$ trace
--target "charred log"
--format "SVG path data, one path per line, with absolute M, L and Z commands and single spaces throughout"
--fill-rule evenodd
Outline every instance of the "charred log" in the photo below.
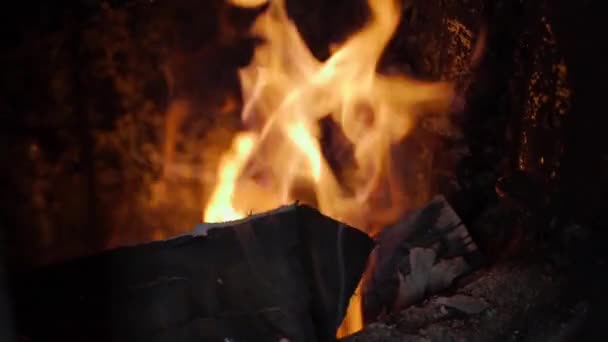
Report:
M 231 223 L 202 225 L 197 234 L 113 250 L 97 255 L 50 266 L 37 270 L 21 279 L 16 288 L 18 334 L 32 341 L 276 341 L 284 337 L 292 341 L 332 341 L 344 315 L 348 299 L 354 291 L 365 266 L 372 242 L 365 234 L 326 217 L 306 206 L 294 205 Z
M 345 342 L 380 342 L 405 341 L 409 342 L 448 341 L 578 341 L 577 331 L 588 314 L 588 303 L 568 300 L 564 300 L 563 293 L 566 287 L 566 279 L 557 269 L 542 263 L 510 263 L 497 265 L 490 270 L 484 271 L 454 293 L 431 297 L 419 306 L 412 306 L 377 323 L 371 325 L 359 333 L 344 339 Z
M 371 323 L 387 314 L 397 312 L 423 300 L 428 296 L 448 288 L 459 278 L 466 275 L 481 265 L 482 257 L 462 221 L 442 196 L 437 196 L 425 207 L 409 215 L 399 223 L 384 230 L 378 237 L 378 247 L 373 251 L 371 268 L 364 282 L 363 289 L 363 312 L 365 323 Z

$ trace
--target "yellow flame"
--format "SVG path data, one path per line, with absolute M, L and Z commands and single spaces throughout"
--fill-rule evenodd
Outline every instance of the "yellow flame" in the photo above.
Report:
M 229 3 L 235 6 L 246 8 L 252 8 L 259 7 L 268 2 L 268 0 L 228 0 L 228 4 Z
M 298 147 L 305 156 L 309 163 L 313 179 L 318 182 L 321 178 L 322 167 L 322 160 L 323 158 L 316 140 L 310 135 L 310 131 L 301 123 L 289 124 L 287 128 L 288 132 L 288 136 Z
M 239 71 L 244 102 L 242 120 L 252 130 L 237 136 L 231 150 L 227 152 L 219 166 L 217 184 L 204 212 L 204 222 L 215 222 L 243 218 L 247 212 L 269 210 L 297 199 L 292 194 L 295 183 L 304 180 L 316 197 L 316 204 L 321 212 L 338 220 L 367 231 L 394 221 L 408 209 L 404 194 L 397 189 L 389 189 L 392 197 L 390 204 L 377 205 L 372 198 L 385 176 L 389 178 L 390 148 L 407 136 L 420 114 L 446 112 L 452 97 L 451 84 L 439 82 L 420 82 L 401 75 L 385 75 L 377 73 L 378 61 L 400 21 L 401 9 L 397 0 L 368 0 L 372 15 L 369 24 L 338 46 L 332 46 L 332 55 L 325 61 L 318 61 L 310 51 L 287 15 L 284 0 L 271 0 L 267 9 L 256 21 L 251 33 L 265 39 L 265 43 L 257 47 L 251 64 Z M 326 160 L 321 149 L 319 126 L 319 120 L 329 116 L 338 124 L 352 148 L 354 165 L 338 176 Z M 362 322 L 357 298 L 352 304 L 340 334 L 349 334 L 361 328 Z M 235 4 L 251 6 L 265 1 L 230 0 Z
M 220 167 L 221 171 L 217 186 L 209 201 L 209 204 L 204 214 L 205 222 L 218 222 L 236 220 L 245 217 L 243 213 L 238 211 L 231 206 L 232 200 L 235 190 L 236 181 L 247 160 L 253 149 L 255 142 L 255 137 L 251 135 L 241 134 L 236 137 L 231 151 L 223 157 L 220 163 Z

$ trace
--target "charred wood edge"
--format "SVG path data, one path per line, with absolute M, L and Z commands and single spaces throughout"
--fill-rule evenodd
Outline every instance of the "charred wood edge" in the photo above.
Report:
M 514 262 L 496 264 L 490 269 L 484 271 L 477 281 L 458 289 L 449 297 L 434 296 L 420 305 L 412 306 L 403 311 L 366 328 L 359 334 L 344 341 L 520 341 L 598 341 L 606 339 L 574 339 L 577 330 L 587 314 L 588 304 L 577 300 L 572 301 L 562 298 L 565 292 L 571 290 L 564 274 L 557 270 L 548 272 L 547 264 L 543 262 L 537 263 L 528 260 L 522 263 Z M 457 300 L 459 296 L 471 301 L 473 305 L 446 305 L 446 302 Z M 444 338 L 437 338 L 440 331 Z M 571 333 L 571 338 L 562 338 Z
M 436 256 L 436 261 L 447 260 L 457 257 L 462 257 L 470 270 L 456 276 L 452 282 L 452 286 L 460 279 L 483 264 L 484 259 L 468 231 L 456 213 L 443 196 L 439 195 L 434 197 L 428 205 L 414 212 L 391 228 L 388 228 L 377 237 L 376 241 L 378 245 L 372 254 L 373 260 L 363 287 L 364 320 L 368 323 L 375 321 L 379 315 L 390 312 L 399 292 L 399 266 L 406 258 L 409 266 L 409 251 L 413 248 L 424 248 L 440 242 L 439 250 L 435 250 Z M 450 252 L 448 245 L 449 235 L 458 229 L 463 229 L 467 236 L 462 236 L 462 244 Z M 446 215 L 448 222 L 440 222 L 442 218 Z M 432 294 L 427 292 L 426 296 Z
M 425 227 L 433 228 L 442 209 L 449 205 L 443 196 L 436 196 L 428 205 L 420 210 L 413 213 L 402 222 L 410 228 L 405 231 L 400 233 L 401 236 L 391 236 L 392 232 L 390 228 L 386 230 L 384 234 L 381 234 L 377 237 L 376 242 L 380 248 L 386 246 L 387 242 L 391 244 L 384 252 L 391 256 L 374 268 L 379 271 L 385 268 L 392 268 L 401 260 L 402 256 L 394 252 L 397 250 L 410 249 L 413 247 L 422 247 L 429 246 L 438 241 L 442 241 L 442 246 L 445 247 L 446 238 L 445 234 L 452 232 L 458 228 L 464 226 L 463 222 L 459 219 L 458 224 L 453 223 L 427 236 L 415 236 L 419 231 Z M 476 247 L 475 243 L 471 238 L 471 241 L 466 242 L 463 248 L 467 246 L 475 247 L 475 251 L 457 255 L 467 258 L 472 265 L 479 266 L 484 261 L 480 251 Z M 450 254 L 446 257 L 451 257 L 455 255 Z
M 327 277 L 333 277 L 334 274 L 323 273 L 324 266 L 332 264 L 325 259 L 321 259 L 321 253 L 316 253 L 312 248 L 308 248 L 307 257 L 303 259 L 303 263 L 312 277 L 312 292 L 316 294 L 313 298 L 313 311 L 322 312 L 325 317 L 313 315 L 313 320 L 317 325 L 321 325 L 320 331 L 328 331 L 332 333 L 318 338 L 323 341 L 335 341 L 335 334 L 345 316 L 350 297 L 353 295 L 367 266 L 369 255 L 374 245 L 374 241 L 361 231 L 357 234 L 350 234 L 350 239 L 345 233 L 349 230 L 355 229 L 335 220 L 337 228 L 335 247 L 337 251 L 338 281 L 338 293 L 332 293 Z M 311 215 L 317 219 L 323 216 L 318 211 L 304 204 L 298 214 L 300 222 Z M 300 230 L 302 240 L 306 246 L 312 246 L 312 233 L 304 234 L 304 230 Z M 366 237 L 365 243 L 353 243 L 353 239 L 359 239 L 359 237 Z M 323 326 L 328 322 L 332 322 L 332 326 Z M 348 254 L 348 264 L 344 259 Z M 335 300 L 337 294 L 339 300 Z
M 295 204 L 282 206 L 272 210 L 254 214 L 249 215 L 245 218 L 229 221 L 213 223 L 203 223 L 197 224 L 194 228 L 192 232 L 185 233 L 169 239 L 169 240 L 176 239 L 186 236 L 206 236 L 211 229 L 228 228 L 240 224 L 248 222 L 250 220 L 266 216 L 271 215 L 282 213 L 297 209 L 300 205 L 296 202 Z
M 218 311 L 218 304 L 206 302 L 216 290 L 196 287 L 192 293 L 179 294 L 180 297 L 191 296 L 198 302 L 189 305 L 204 306 L 184 315 L 185 319 L 163 323 L 163 327 L 149 327 L 140 332 L 133 330 L 135 340 L 149 338 L 161 341 L 168 336 L 179 337 L 186 341 L 210 335 L 202 329 L 201 325 L 216 326 L 224 331 L 252 324 L 261 324 L 284 336 L 302 337 L 299 325 L 307 324 L 320 341 L 334 341 L 337 327 L 343 318 L 345 309 L 336 306 L 344 305 L 356 287 L 373 244 L 372 240 L 364 233 L 324 216 L 313 208 L 296 204 L 282 207 L 235 221 L 197 225 L 193 233 L 185 234 L 167 240 L 122 247 L 91 256 L 43 267 L 22 283 L 28 286 L 20 289 L 21 300 L 36 291 L 41 304 L 26 298 L 22 303 L 20 323 L 26 331 L 36 328 L 37 322 L 67 321 L 90 320 L 84 311 L 95 310 L 92 306 L 82 306 L 80 297 L 85 296 L 89 302 L 101 304 L 112 296 L 115 306 L 142 290 L 162 291 L 172 298 L 175 284 L 185 281 L 196 281 L 188 275 L 206 268 L 209 276 L 204 276 L 198 281 L 215 281 L 217 266 L 212 265 L 207 268 L 186 265 L 167 274 L 156 268 L 154 258 L 186 257 L 190 254 L 174 254 L 183 247 L 191 248 L 209 238 L 223 240 L 226 245 L 241 250 L 244 259 L 240 267 L 252 278 L 254 285 L 244 287 L 258 291 L 257 284 L 262 284 L 261 305 L 241 312 Z M 290 264 L 299 265 L 304 269 L 293 274 L 296 287 L 287 296 L 288 284 L 277 283 L 276 279 L 289 280 L 291 269 L 269 270 L 265 262 L 277 264 L 262 247 L 262 237 L 255 234 L 264 232 L 268 239 L 282 229 L 291 229 L 285 233 L 297 251 L 278 248 L 270 254 L 277 256 L 289 253 Z M 341 271 L 334 268 L 341 264 L 328 263 L 336 251 L 349 261 Z M 68 284 L 75 279 L 82 281 L 73 289 L 47 287 Z M 143 294 L 136 303 L 154 302 L 154 293 Z M 165 262 L 158 265 L 170 271 L 180 260 Z M 55 316 L 47 318 L 33 311 L 35 306 Z M 133 277 L 121 278 L 120 271 L 128 275 L 133 270 L 138 271 Z M 209 310 L 219 313 L 211 317 L 199 316 Z M 221 228 L 229 228 L 233 233 L 210 232 Z M 294 291 L 301 291 L 308 288 L 307 294 L 294 295 Z M 205 256 L 194 249 L 190 249 L 194 256 Z M 94 314 L 106 317 L 106 310 Z M 55 309 L 58 300 L 66 302 Z M 267 246 L 274 246 L 274 241 L 266 241 Z M 102 274 L 96 271 L 96 267 L 102 267 Z M 148 252 L 153 259 L 145 260 Z M 330 232 L 334 224 L 337 233 Z M 86 280 L 87 274 L 95 279 Z M 103 269 L 109 270 L 111 274 L 105 274 Z M 146 309 L 137 307 L 134 312 Z M 338 248 L 334 249 L 334 243 L 339 243 Z M 111 275 L 118 272 L 118 279 Z M 165 284 L 172 288 L 162 289 Z M 178 305 L 173 310 L 182 310 Z M 112 325 L 113 318 L 106 323 Z M 332 235 L 338 239 L 331 241 Z M 24 321 L 29 316 L 32 321 Z

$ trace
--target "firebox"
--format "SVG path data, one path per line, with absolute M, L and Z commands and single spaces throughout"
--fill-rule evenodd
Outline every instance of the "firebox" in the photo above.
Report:
M 2 57 L 9 66 L 3 81 L 5 180 L 0 291 L 0 340 L 33 341 L 526 341 L 601 340 L 605 292 L 604 209 L 608 207 L 608 144 L 603 143 L 601 106 L 606 70 L 600 14 L 594 1 L 519 1 L 317 0 L 97 1 L 52 6 L 41 3 L 21 4 L 5 22 L 12 33 Z

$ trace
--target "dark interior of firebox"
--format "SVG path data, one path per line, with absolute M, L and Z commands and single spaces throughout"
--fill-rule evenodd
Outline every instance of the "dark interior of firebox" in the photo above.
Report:
M 243 104 L 237 70 L 248 64 L 263 39 L 249 34 L 249 28 L 266 7 L 243 10 L 223 0 L 77 0 L 62 5 L 43 1 L 18 2 L 4 12 L 2 64 L 2 182 L 0 234 L 0 341 L 133 341 L 227 341 L 332 340 L 365 266 L 376 268 L 364 274 L 363 329 L 339 341 L 596 341 L 605 340 L 608 275 L 607 269 L 608 151 L 605 110 L 608 70 L 604 15 L 596 1 L 534 0 L 525 1 L 485 0 L 402 1 L 401 22 L 379 61 L 378 73 L 401 72 L 416 79 L 453 82 L 456 94 L 448 123 L 424 118 L 393 152 L 403 174 L 403 189 L 420 204 L 403 219 L 374 237 L 375 249 L 355 231 L 335 226 L 306 205 L 317 204 L 305 185 L 292 191 L 301 203 L 283 213 L 272 213 L 222 233 L 186 237 L 201 220 L 201 211 L 221 155 L 236 132 L 246 127 L 239 117 Z M 312 53 L 321 61 L 330 57 L 332 44 L 343 42 L 370 19 L 366 0 L 286 0 L 288 12 Z M 327 118 L 320 121 L 322 154 L 338 176 L 355 160 L 336 124 Z M 145 243 L 178 237 L 163 244 Z

